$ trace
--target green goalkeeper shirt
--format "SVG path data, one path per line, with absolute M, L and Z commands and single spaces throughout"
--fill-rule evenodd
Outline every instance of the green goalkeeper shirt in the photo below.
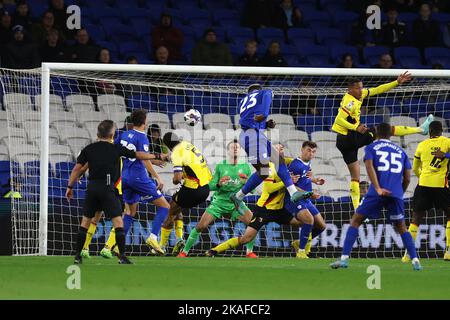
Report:
M 250 177 L 251 173 L 251 168 L 249 164 L 245 162 L 239 162 L 236 164 L 230 164 L 226 159 L 216 165 L 214 174 L 213 179 L 209 182 L 210 190 L 215 191 L 213 198 L 213 201 L 220 201 L 218 200 L 229 201 L 230 194 L 238 192 L 244 184 L 240 179 L 239 174 L 244 174 Z M 229 175 L 230 179 L 219 187 L 217 185 L 222 177 L 224 177 Z

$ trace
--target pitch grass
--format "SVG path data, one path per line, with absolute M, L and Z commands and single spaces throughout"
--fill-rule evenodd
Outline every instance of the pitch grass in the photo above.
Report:
M 106 260 L 100 257 L 87 258 L 81 266 L 81 290 L 67 290 L 66 283 L 68 276 L 65 269 L 72 264 L 73 257 L 0 257 L 0 299 L 450 299 L 450 263 L 442 260 L 421 260 L 425 269 L 419 272 L 413 271 L 410 264 L 403 264 L 397 259 L 353 259 L 349 269 L 331 270 L 328 265 L 333 259 L 319 259 L 299 260 L 292 258 L 268 258 L 255 260 L 243 258 L 208 258 L 136 257 L 132 258 L 134 265 L 118 265 L 116 259 Z M 366 268 L 370 265 L 378 265 L 381 270 L 381 290 L 369 290 L 366 285 L 369 275 Z

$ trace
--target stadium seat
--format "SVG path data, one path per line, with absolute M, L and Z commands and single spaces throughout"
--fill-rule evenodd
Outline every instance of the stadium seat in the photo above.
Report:
M 6 93 L 3 97 L 3 104 L 7 110 L 9 110 L 13 112 L 25 112 L 32 111 L 33 109 L 33 104 L 30 95 L 21 93 Z
M 212 128 L 221 130 L 232 129 L 232 123 L 228 114 L 214 113 L 209 113 L 211 114 L 206 114 L 203 116 L 203 120 L 205 128 L 206 129 L 212 129 Z
M 330 16 L 327 12 L 314 10 L 307 10 L 307 13 L 303 15 L 305 22 L 313 29 L 321 28 L 322 27 L 329 27 L 331 21 Z M 304 9 L 301 10 L 305 11 Z
M 314 131 L 320 131 L 327 130 L 329 126 L 329 119 L 325 119 L 320 116 L 308 115 L 303 115 L 305 116 L 301 116 L 297 117 L 296 121 L 298 129 L 305 131 L 309 134 Z
M 425 99 L 421 98 L 411 98 L 403 101 L 403 111 L 407 113 L 410 116 L 415 118 L 416 119 L 426 116 L 434 111 L 433 109 L 434 109 L 432 105 L 428 103 Z
M 236 38 L 244 39 L 248 40 L 253 39 L 255 38 L 253 30 L 251 28 L 241 27 L 230 27 L 227 29 L 227 33 L 228 41 L 237 43 L 233 40 Z M 242 47 L 244 47 L 243 44 Z
M 331 165 L 314 165 L 312 169 L 315 176 L 318 177 L 325 179 L 327 181 L 332 181 L 336 179 L 336 175 L 337 173 L 335 167 Z
M 359 14 L 351 11 L 336 11 L 332 13 L 332 17 L 334 25 L 334 26 L 338 28 L 344 26 L 353 25 L 351 24 L 359 19 Z
M 63 111 L 65 110 L 62 98 L 58 95 L 52 94 L 50 94 L 50 113 L 54 112 L 55 111 Z M 34 95 L 34 100 L 36 108 L 36 110 L 40 111 L 41 101 L 41 95 L 36 95 L 35 97 Z
M 428 47 L 430 48 L 425 48 L 424 54 L 426 62 L 430 65 L 434 64 L 439 63 L 445 66 L 450 66 L 450 49 L 448 48 L 434 47 Z
M 87 95 L 79 94 L 74 94 L 66 96 L 65 101 L 65 102 L 67 109 L 75 113 L 94 111 L 95 110 L 95 106 L 92 97 Z
M 14 139 L 19 139 L 21 138 L 26 140 L 27 138 L 27 134 L 25 129 L 21 128 L 13 127 L 11 127 L 7 130 L 0 130 L 0 141 L 3 140 L 3 144 L 8 145 L 8 142 L 7 142 L 9 138 Z
M 257 37 L 259 41 L 261 41 L 265 39 L 284 39 L 284 34 L 283 30 L 277 28 L 267 27 L 265 28 L 261 28 L 257 29 Z
M 389 48 L 384 46 L 373 46 L 371 47 L 364 47 L 363 52 L 363 56 L 366 63 L 368 63 L 370 61 L 374 60 L 378 62 L 379 57 L 383 54 L 388 53 L 389 53 Z
M 186 111 L 185 97 L 182 95 L 159 95 L 158 100 L 158 111 L 161 112 L 169 114 L 169 115 L 175 112 L 182 112 Z
M 346 40 L 345 35 L 340 29 L 330 28 L 322 28 L 324 29 L 320 29 L 316 30 L 315 35 L 316 33 L 316 38 L 319 44 L 330 46 L 335 44 L 338 45 L 344 44 Z
M 344 54 L 351 54 L 353 59 L 354 63 L 359 63 L 360 59 L 359 58 L 359 54 L 357 48 L 353 46 L 350 46 L 342 44 L 341 45 L 335 44 L 337 45 L 330 46 L 330 55 L 333 62 L 337 64 L 337 63 L 341 62 L 341 60 Z
M 85 129 L 79 128 L 58 128 L 58 132 L 61 142 L 65 143 L 70 146 L 73 155 L 77 155 L 80 150 L 85 146 L 91 142 L 91 138 L 89 134 Z
M 135 109 L 143 109 L 150 112 L 153 111 L 157 111 L 158 107 L 156 102 L 154 98 L 150 94 L 146 94 L 142 93 L 142 94 L 133 95 L 129 97 L 127 97 L 127 102 L 128 108 L 132 110 Z
M 76 116 L 79 126 L 84 126 L 84 125 L 89 123 L 93 123 L 97 126 L 102 121 L 106 119 L 108 119 L 108 115 L 102 112 L 91 112 L 87 113 L 77 113 Z
M 55 177 L 59 178 L 68 179 L 73 168 L 75 166 L 75 162 L 56 162 L 55 164 L 54 162 L 55 172 Z
M 213 11 L 213 20 L 216 25 L 219 25 L 224 27 L 231 26 L 239 26 L 240 24 L 240 13 L 234 10 L 223 9 L 221 10 L 217 10 Z
M 394 116 L 390 118 L 390 124 L 393 126 L 410 126 L 415 127 L 417 126 L 417 122 L 414 118 L 406 116 Z
M 330 141 L 335 142 L 337 134 L 333 132 L 329 131 L 315 131 L 311 133 L 311 140 L 315 142 L 324 141 Z
M 294 120 L 291 115 L 285 114 L 270 114 L 268 118 L 273 120 L 276 122 L 277 126 L 280 125 L 286 125 L 295 126 Z
M 71 112 L 59 111 L 54 111 L 56 112 L 51 112 L 49 115 L 50 120 L 49 121 L 50 125 L 53 126 L 57 123 L 61 125 L 69 127 L 74 126 L 76 125 L 76 121 L 75 114 Z
M 124 97 L 118 95 L 112 94 L 102 94 L 104 95 L 99 95 L 97 98 L 97 103 L 99 110 L 107 114 L 110 114 L 114 112 L 126 112 L 126 105 Z
M 289 41 L 292 43 L 297 41 L 301 42 L 303 41 L 309 43 L 314 43 L 314 31 L 308 28 L 290 28 L 287 33 Z
M 214 113 L 220 113 L 220 109 L 218 100 L 215 96 L 211 96 L 207 93 L 198 91 L 185 92 L 191 107 L 198 110 L 201 114 Z
M 170 120 L 168 115 L 164 113 L 151 112 L 147 114 L 147 118 L 149 125 L 154 124 L 158 124 L 161 129 L 163 130 L 167 130 L 171 128 Z
M 383 116 L 377 115 L 361 115 L 360 118 L 360 123 L 365 124 L 366 124 L 366 126 L 370 128 L 375 126 L 383 122 Z

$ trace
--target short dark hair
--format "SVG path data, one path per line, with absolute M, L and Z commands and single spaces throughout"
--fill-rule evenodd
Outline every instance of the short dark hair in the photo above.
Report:
M 173 150 L 173 148 L 181 142 L 180 138 L 173 132 L 167 132 L 163 137 L 163 143 L 170 149 L 168 150 Z
M 311 149 L 317 148 L 317 144 L 315 142 L 311 141 L 304 141 L 302 145 L 302 148 L 308 147 L 313 148 Z
M 370 184 L 368 183 L 370 182 L 363 180 L 365 181 L 361 181 L 360 184 L 360 188 L 364 187 L 367 188 L 368 188 Z
M 115 125 L 113 121 L 111 120 L 102 120 L 98 126 L 97 133 L 97 137 L 101 139 L 106 139 L 111 138 L 111 131 L 114 129 Z
M 255 90 L 262 90 L 262 85 L 261 85 L 257 83 L 253 84 L 251 84 L 248 88 L 247 92 L 249 93 Z
M 359 78 L 352 77 L 347 79 L 347 83 L 348 87 L 352 87 L 353 85 L 357 83 L 361 82 L 363 81 Z
M 443 131 L 443 126 L 441 122 L 436 120 L 435 120 L 431 122 L 429 128 L 429 132 L 430 136 L 441 136 Z
M 380 123 L 376 128 L 377 138 L 385 139 L 389 139 L 392 135 L 392 128 L 390 124 L 383 122 L 384 123 Z
M 236 139 L 234 139 L 228 143 L 227 146 L 227 151 L 231 145 L 236 143 L 239 144 L 239 141 Z
M 133 60 L 139 61 L 138 60 L 136 56 L 128 56 L 126 60 L 127 62 L 128 63 Z
M 131 122 L 134 126 L 138 127 L 144 124 L 145 124 L 147 113 L 144 109 L 135 109 L 137 110 L 133 110 L 130 117 L 131 117 Z

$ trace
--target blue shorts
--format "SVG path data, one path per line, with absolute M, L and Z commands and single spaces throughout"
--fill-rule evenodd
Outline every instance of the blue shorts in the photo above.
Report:
M 262 163 L 267 163 L 270 161 L 271 151 L 271 143 L 263 132 L 258 130 L 252 129 L 248 129 L 242 131 L 240 135 L 240 144 L 244 149 L 247 154 L 249 163 L 253 164 Z
M 299 201 L 295 203 L 294 203 L 287 198 L 285 198 L 285 209 L 291 213 L 291 214 L 295 215 L 299 212 L 306 209 L 314 216 L 315 216 L 320 213 L 319 212 L 319 211 L 312 202 L 308 199 Z
M 140 202 L 140 201 L 151 202 L 163 196 L 163 194 L 158 190 L 156 185 L 154 181 L 149 178 L 143 179 L 139 178 L 123 179 L 122 177 L 122 185 L 123 199 L 126 204 L 132 204 Z
M 385 208 L 387 211 L 387 219 L 391 222 L 396 221 L 400 221 L 404 220 L 404 200 L 392 197 L 370 196 L 366 196 L 363 200 L 360 205 L 356 210 L 356 213 L 363 215 L 369 218 L 374 219 L 381 218 L 382 209 Z

